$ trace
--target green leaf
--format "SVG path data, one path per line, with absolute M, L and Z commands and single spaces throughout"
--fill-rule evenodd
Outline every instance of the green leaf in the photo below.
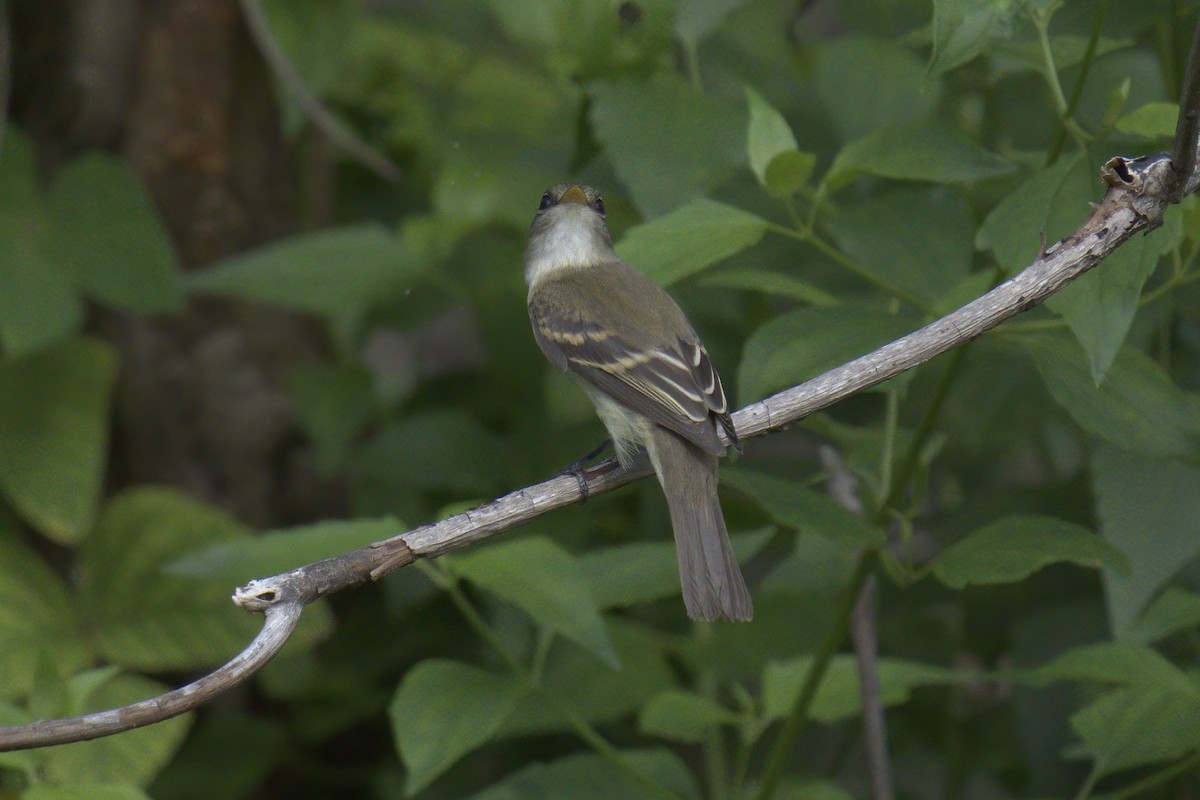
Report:
M 509 775 L 488 789 L 470 796 L 469 800 L 588 800 L 660 800 L 664 792 L 647 787 L 644 782 L 649 781 L 683 798 L 698 800 L 701 795 L 689 770 L 676 754 L 664 750 L 627 750 L 614 753 L 621 763 L 643 778 L 636 782 L 628 776 L 625 769 L 616 769 L 609 759 L 593 753 L 576 754 L 548 762 L 535 762 Z
M 748 0 L 681 0 L 676 4 L 675 21 L 675 30 L 680 39 L 694 46 L 701 42 L 714 32 L 733 11 L 745 4 Z
M 353 459 L 356 470 L 364 476 L 364 480 L 413 489 L 447 490 L 466 495 L 486 494 L 497 488 L 505 467 L 502 442 L 474 416 L 462 409 L 447 407 L 443 409 L 413 414 L 383 428 L 359 450 Z
M 412 287 L 419 277 L 418 270 L 406 252 L 392 235 L 379 225 L 369 224 L 339 228 L 295 237 L 228 258 L 203 270 L 191 272 L 185 276 L 184 285 L 189 291 L 222 294 L 328 315 L 360 311 L 391 295 Z
M 317 459 L 323 467 L 332 470 L 342 465 L 349 455 L 353 445 L 370 419 L 375 402 L 374 389 L 370 374 L 364 369 L 333 363 L 314 363 L 297 368 L 290 376 L 289 388 L 301 424 L 315 445 Z
M 20 540 L 14 523 L 4 515 L 0 520 L 0 698 L 13 699 L 22 696 L 30 690 L 39 658 L 44 658 L 68 674 L 82 668 L 91 656 L 80 633 L 68 589 L 61 577 L 40 557 Z
M 750 166 L 762 186 L 768 187 L 767 174 L 768 166 L 775 157 L 788 152 L 795 152 L 799 149 L 794 135 L 785 118 L 759 94 L 748 86 L 744 88 L 749 112 L 749 124 L 747 132 L 747 153 Z
M 818 306 L 833 306 L 839 304 L 839 300 L 833 295 L 814 284 L 791 275 L 770 270 L 764 267 L 730 267 L 710 272 L 701 279 L 701 284 L 708 286 L 755 291 L 792 299 L 805 303 Z
M 1175 693 L 1189 702 L 1200 703 L 1200 687 L 1185 673 L 1156 651 L 1143 645 L 1120 642 L 1104 642 L 1071 649 L 1061 656 L 1033 671 L 1032 676 L 1040 681 L 1071 680 L 1121 684 L 1143 689 Z
M 746 341 L 738 374 L 738 396 L 745 401 L 763 398 L 774 392 L 800 383 L 867 353 L 913 330 L 917 326 L 914 320 L 868 308 L 807 308 L 780 315 L 755 330 Z
M 1039 516 L 1009 516 L 983 527 L 946 548 L 932 563 L 933 573 L 946 585 L 958 590 L 966 586 L 1019 582 L 1051 563 L 1068 562 L 1091 568 L 1108 567 L 1117 571 L 1129 572 L 1129 561 L 1116 547 L 1082 526 L 1055 518 Z
M 805 186 L 815 171 L 816 163 L 816 154 L 794 150 L 777 153 L 767 164 L 763 178 L 763 186 L 775 197 L 787 197 L 797 192 Z
M 840 142 L 846 142 L 892 126 L 902 126 L 931 120 L 941 100 L 943 86 L 939 80 L 929 80 L 925 66 L 911 49 L 886 39 L 855 35 L 845 35 L 826 40 L 813 47 L 814 83 L 823 111 L 830 117 Z
M 429 659 L 419 663 L 407 672 L 387 710 L 399 752 L 407 770 L 406 791 L 411 794 L 419 792 L 461 758 L 489 740 L 513 708 L 523 688 L 510 677 L 496 675 L 476 667 L 447 660 Z
M 1152 457 L 1193 456 L 1200 444 L 1200 410 L 1195 397 L 1175 386 L 1160 366 L 1140 351 L 1127 345 L 1120 350 L 1102 385 L 1096 386 L 1084 353 L 1076 342 L 1060 336 L 1043 335 L 1022 337 L 1051 395 L 1079 425 L 1090 433 L 1117 446 Z
M 59 543 L 76 543 L 86 534 L 95 513 L 106 462 L 109 431 L 108 411 L 117 371 L 117 351 L 108 343 L 91 339 L 73 339 L 24 358 L 0 361 L 0 454 L 0 489 L 18 512 L 36 528 Z
M 1170 461 L 1148 459 L 1109 447 L 1101 447 L 1094 454 L 1091 466 L 1097 517 L 1101 534 L 1128 556 L 1132 568 L 1126 574 L 1106 569 L 1103 578 L 1110 622 L 1115 638 L 1122 640 L 1133 638 L 1137 620 L 1151 600 L 1168 581 L 1200 554 L 1200 471 L 1196 466 Z
M 1083 741 L 1087 752 L 1096 762 L 1098 773 L 1102 775 L 1137 766 L 1173 759 L 1200 748 L 1200 705 L 1194 702 L 1180 702 L 1180 696 L 1171 692 L 1118 689 L 1103 696 L 1070 718 L 1072 727 Z
M 700 743 L 713 728 L 720 725 L 732 725 L 738 721 L 737 715 L 714 701 L 689 692 L 678 690 L 669 690 L 653 697 L 642 709 L 638 721 L 640 733 L 684 743 Z
M 614 667 L 619 663 L 596 603 L 591 594 L 588 579 L 576 558 L 548 539 L 541 537 L 524 537 L 450 557 L 451 568 L 459 575 L 522 609 L 542 625 L 580 644 Z
M 165 565 L 194 550 L 246 536 L 249 530 L 225 514 L 166 488 L 137 488 L 115 495 L 103 508 L 92 533 L 79 551 L 79 563 L 83 576 L 79 591 L 80 608 L 93 629 L 100 651 L 112 663 L 146 671 L 187 670 L 219 663 L 240 651 L 258 631 L 260 622 L 229 603 L 230 584 L 219 580 L 200 581 L 164 573 Z
M 73 270 L 56 257 L 54 251 L 54 222 L 45 205 L 45 200 L 36 181 L 33 149 L 28 140 L 10 125 L 6 129 L 0 153 L 0 186 L 6 187 L 0 194 L 0 343 L 8 357 L 29 354 L 76 331 L 82 321 L 83 305 L 75 284 Z
M 1098 384 L 1103 381 L 1119 351 L 1133 322 L 1142 288 L 1158 264 L 1164 243 L 1169 247 L 1173 243 L 1172 230 L 1179 232 L 1181 216 L 1177 207 L 1168 211 L 1167 224 L 1155 231 L 1127 242 L 1108 257 L 1096 268 L 1083 275 L 1047 300 L 1047 306 L 1064 318 L 1088 355 L 1093 381 Z
M 1013 33 L 1014 23 L 1023 10 L 1022 4 L 990 0 L 933 0 L 933 47 L 929 68 L 931 73 L 940 74 L 958 67 L 990 49 L 994 43 L 1009 39 Z
M 658 542 L 639 542 L 603 548 L 579 557 L 579 565 L 587 576 L 593 598 L 601 608 L 631 607 L 680 594 L 677 559 L 673 542 L 662 541 Z M 755 556 L 768 542 L 776 531 L 772 526 L 730 537 L 738 560 L 744 562 Z
M 275 574 L 364 547 L 401 532 L 402 525 L 392 517 L 378 519 L 360 519 L 344 521 L 326 521 L 232 540 L 189 554 L 166 565 L 164 569 L 168 574 L 198 577 L 220 576 L 224 580 L 243 581 L 250 577 Z
M 831 722 L 857 715 L 861 705 L 857 666 L 852 655 L 833 656 L 811 707 L 811 717 L 822 722 Z M 898 659 L 882 658 L 877 664 L 882 700 L 886 707 L 906 703 L 914 688 L 950 682 L 956 678 L 951 671 L 930 665 Z M 786 661 L 768 661 L 763 676 L 763 712 L 770 719 L 778 719 L 789 715 L 813 661 L 810 655 Z
M 866 175 L 903 180 L 927 181 L 941 183 L 966 182 L 1004 175 L 1016 168 L 1011 162 L 981 147 L 956 130 L 941 124 L 922 124 L 887 127 L 846 144 L 836 157 L 824 181 L 830 189 L 838 189 L 861 175 Z
M 517 707 L 501 727 L 499 737 L 523 737 L 553 733 L 575 733 L 569 717 L 564 717 L 564 712 L 593 724 L 621 724 L 639 711 L 652 697 L 678 684 L 678 677 L 669 663 L 667 649 L 672 644 L 661 630 L 618 618 L 609 618 L 608 626 L 620 663 L 618 668 L 602 662 L 589 652 L 560 637 L 554 637 L 541 670 L 541 687 L 549 702 L 540 693 L 530 692 L 519 701 Z M 674 569 L 669 578 L 677 587 L 677 573 Z
M 863 517 L 848 510 L 829 498 L 805 488 L 794 481 L 754 470 L 739 468 L 723 470 L 723 482 L 727 485 L 739 489 L 751 498 L 779 524 L 806 533 L 814 533 L 836 542 L 866 547 L 879 547 L 885 540 L 884 534 Z
M 1033 262 L 1045 242 L 1057 241 L 1075 231 L 1088 214 L 1088 202 L 1095 198 L 1097 184 L 1089 166 L 1079 155 L 1061 159 L 1054 166 L 1036 172 L 996 205 L 980 227 L 976 239 L 978 249 L 992 251 L 997 261 L 1008 275 L 1015 274 Z
M 622 257 L 661 285 L 667 285 L 698 272 L 706 267 L 756 244 L 766 232 L 770 223 L 755 215 L 732 206 L 700 198 L 664 216 L 630 229 L 616 247 Z
M 115 157 L 92 152 L 72 161 L 62 172 L 48 194 L 47 201 L 54 218 L 53 256 L 73 272 L 78 285 L 93 298 L 107 304 L 144 312 L 176 311 L 182 304 L 173 252 L 168 235 L 152 205 L 124 163 Z
M 1200 626 L 1200 596 L 1169 585 L 1146 609 L 1127 633 L 1126 641 L 1149 644 L 1178 632 Z
M 674 75 L 647 82 L 630 79 L 592 84 L 589 88 L 592 97 L 591 118 L 595 133 L 623 184 L 628 187 L 635 205 L 647 217 L 656 217 L 704 194 L 745 160 L 746 111 L 739 102 L 702 94 Z
M 22 800 L 151 800 L 150 796 L 137 787 L 124 785 L 85 784 L 74 783 L 56 786 L 38 785 L 32 786 L 21 794 Z
M 152 726 L 128 731 L 120 735 L 48 748 L 43 770 L 46 781 L 53 784 L 121 784 L 145 787 L 170 761 L 181 745 L 191 724 L 190 714 L 163 721 Z M 88 695 L 80 711 L 88 712 L 114 708 L 165 693 L 169 687 L 139 676 L 120 675 L 103 683 Z
M 907 185 L 883 190 L 840 208 L 829 219 L 831 233 L 842 250 L 885 285 L 895 287 L 931 305 L 968 274 L 974 255 L 974 222 L 967 204 L 961 195 L 947 187 Z
M 1151 139 L 1171 138 L 1175 134 L 1179 111 L 1178 103 L 1155 100 L 1123 115 L 1116 121 L 1115 126 L 1119 132 Z

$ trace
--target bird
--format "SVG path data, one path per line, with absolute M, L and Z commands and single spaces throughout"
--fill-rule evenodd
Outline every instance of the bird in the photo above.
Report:
M 530 228 L 524 252 L 524 275 L 528 288 L 528 310 L 536 343 L 553 366 L 572 375 L 592 402 L 614 445 L 618 460 L 626 468 L 636 463 L 644 447 L 666 498 L 675 540 L 682 594 L 688 616 L 698 620 L 751 621 L 753 603 L 732 549 L 717 491 L 718 461 L 728 450 L 717 433 L 719 429 L 733 446 L 740 447 L 721 380 L 702 342 L 679 306 L 665 290 L 618 256 L 613 246 L 600 191 L 585 184 L 558 183 L 545 190 Z

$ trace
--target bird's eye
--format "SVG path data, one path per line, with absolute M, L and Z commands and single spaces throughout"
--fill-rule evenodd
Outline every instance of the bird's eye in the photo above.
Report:
M 599 213 L 601 217 L 605 217 L 606 215 L 604 203 L 602 198 L 597 197 L 593 205 L 594 210 Z
M 539 210 L 544 210 L 550 207 L 554 203 L 552 195 L 548 192 L 545 192 L 542 197 L 539 206 Z

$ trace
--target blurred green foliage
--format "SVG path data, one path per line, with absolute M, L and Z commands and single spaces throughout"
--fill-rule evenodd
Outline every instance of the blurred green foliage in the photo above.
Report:
M 0 725 L 138 700 L 236 653 L 257 627 L 227 603 L 232 583 L 344 551 L 543 478 L 594 445 L 602 430 L 576 391 L 542 362 L 527 328 L 521 270 L 523 236 L 544 186 L 569 177 L 603 188 L 620 253 L 674 291 L 702 333 L 739 406 L 801 381 L 937 317 L 1026 266 L 1042 245 L 1076 229 L 1101 191 L 1097 166 L 1112 155 L 1161 151 L 1173 129 L 1180 68 L 1198 5 L 1183 0 L 1032 2 L 850 0 L 835 4 L 734 0 L 454 0 L 432 3 L 273 0 L 266 5 L 274 32 L 315 93 L 405 170 L 403 188 L 384 192 L 351 163 L 341 168 L 338 227 L 277 242 L 181 277 L 153 208 L 119 160 L 85 154 L 44 186 L 35 177 L 31 143 L 10 125 L 0 165 Z M 781 719 L 790 715 L 862 547 L 880 551 L 879 673 L 898 797 L 1195 796 L 1200 746 L 1200 300 L 1200 210 L 1192 197 L 1157 231 L 1135 240 L 1052 300 L 964 349 L 800 423 L 805 431 L 756 440 L 725 474 L 727 516 L 756 597 L 751 625 L 689 625 L 682 613 L 665 511 L 655 486 L 642 485 L 543 517 L 521 530 L 310 609 L 299 635 L 246 691 L 188 718 L 94 742 L 0 756 L 0 797 L 182 800 L 213 797 L 736 798 L 755 796 Z M 172 313 L 185 295 L 232 297 L 310 313 L 325 324 L 337 355 L 288 376 L 297 416 L 323 470 L 349 482 L 353 518 L 258 535 L 222 513 L 167 488 L 136 486 L 106 493 L 104 475 L 118 350 L 83 330 L 85 300 L 132 312 Z M 855 663 L 844 653 L 832 659 L 807 714 L 812 720 L 773 796 L 790 800 L 867 796 Z M 434 376 L 368 359 L 365 343 L 382 330 L 420 331 L 445 310 L 469 308 L 484 356 Z M 858 482 L 861 516 L 829 500 L 811 442 L 832 444 Z M 280 94 L 288 131 L 304 128 L 302 113 Z

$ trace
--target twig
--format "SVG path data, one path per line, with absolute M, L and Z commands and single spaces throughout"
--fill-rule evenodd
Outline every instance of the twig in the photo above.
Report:
M 894 793 L 889 759 L 884 706 L 878 671 L 877 606 L 877 577 L 872 573 L 864 581 L 858 594 L 850 621 L 851 635 L 859 682 L 863 734 L 871 780 L 873 800 L 892 800 Z M 819 451 L 820 460 L 827 475 L 826 488 L 831 498 L 853 513 L 863 514 L 863 506 L 854 477 L 846 467 L 833 447 L 824 444 Z
M 355 161 L 382 179 L 395 184 L 403 178 L 399 167 L 365 142 L 353 131 L 333 116 L 317 97 L 310 90 L 302 77 L 274 38 L 260 0 L 240 0 L 243 17 L 258 49 L 283 87 L 294 99 L 307 119 L 330 140 Z
M 303 604 L 292 602 L 271 605 L 266 608 L 263 627 L 250 645 L 227 664 L 192 683 L 159 696 L 119 708 L 75 717 L 0 728 L 0 751 L 84 741 L 142 727 L 174 717 L 194 709 L 249 678 L 279 652 L 294 630 L 301 616 Z
M 1089 270 L 1133 235 L 1159 227 L 1170 200 L 1167 191 L 1175 177 L 1168 154 L 1135 159 L 1113 158 L 1101 170 L 1109 190 L 1076 234 L 1044 250 L 1028 268 L 974 301 L 911 334 L 800 385 L 743 408 L 733 416 L 741 439 L 745 440 L 785 426 L 970 341 L 1017 314 L 1036 305 Z M 566 475 L 526 488 L 434 524 L 418 528 L 363 549 L 279 575 L 254 581 L 234 597 L 247 610 L 263 610 L 297 595 L 309 600 L 382 576 L 416 559 L 437 557 L 529 521 L 553 509 L 579 502 L 583 494 L 576 476 Z M 83 717 L 0 729 L 0 751 L 92 738 L 114 731 L 93 732 Z M 613 460 L 585 472 L 587 495 L 596 496 L 650 474 L 647 466 L 622 471 Z M 174 710 L 139 722 L 146 725 L 180 712 Z M 874 566 L 873 553 L 866 553 L 859 568 Z M 49 739 L 43 731 L 50 726 L 66 732 Z M 240 673 L 236 681 L 225 681 L 221 687 L 226 690 L 249 675 Z M 123 715 L 129 707 L 104 713 Z M 139 705 L 158 705 L 162 697 Z M 865 573 L 853 586 L 856 595 Z M 820 673 L 816 661 L 810 675 Z
M 1171 160 L 1178 177 L 1178 182 L 1170 199 L 1175 203 L 1195 191 L 1200 184 L 1200 172 L 1197 168 L 1197 151 L 1200 135 L 1200 22 L 1198 20 L 1181 89 L 1180 108 Z
M 0 145 L 2 145 L 8 122 L 8 115 L 11 90 L 12 72 L 11 38 L 10 33 L 9 12 L 7 0 L 0 0 Z

